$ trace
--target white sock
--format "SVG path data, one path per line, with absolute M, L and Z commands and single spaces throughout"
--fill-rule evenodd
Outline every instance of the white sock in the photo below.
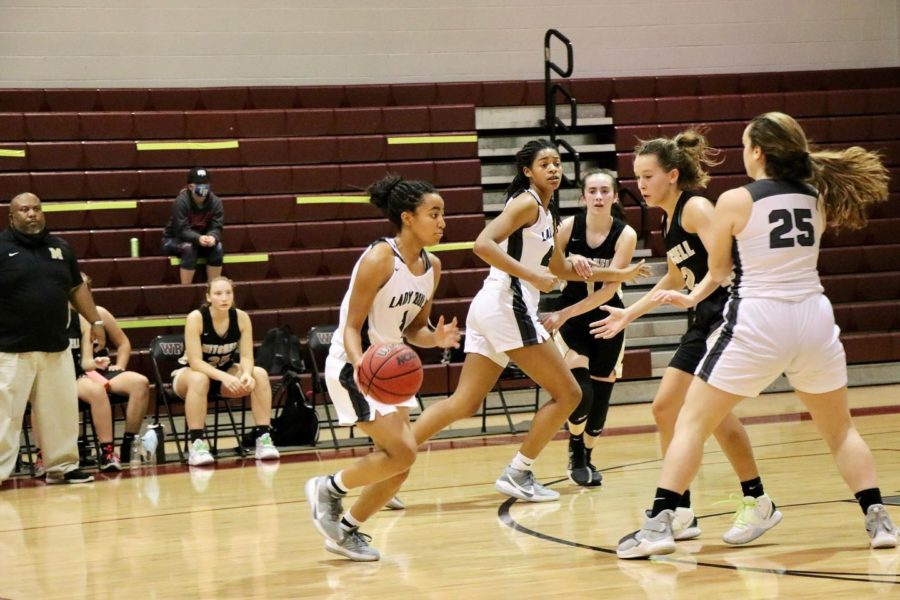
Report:
M 521 452 L 517 452 L 517 453 L 513 460 L 511 461 L 510 466 L 515 469 L 523 471 L 531 471 L 535 460 L 524 456 Z

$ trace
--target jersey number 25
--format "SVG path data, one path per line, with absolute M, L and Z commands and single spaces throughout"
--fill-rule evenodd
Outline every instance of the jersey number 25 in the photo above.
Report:
M 769 215 L 769 224 L 779 224 L 770 231 L 770 248 L 774 249 L 781 248 L 789 248 L 796 245 L 803 246 L 811 246 L 815 245 L 814 227 L 812 221 L 812 211 L 808 209 L 794 209 L 793 213 L 785 208 L 772 211 Z M 792 236 L 795 226 L 799 233 Z

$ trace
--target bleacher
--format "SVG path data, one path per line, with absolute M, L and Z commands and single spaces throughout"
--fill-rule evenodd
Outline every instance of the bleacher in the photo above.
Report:
M 819 75 L 816 80 L 794 74 L 777 74 L 757 93 L 736 93 L 687 95 L 689 84 L 674 96 L 611 99 L 611 113 L 615 124 L 616 168 L 624 185 L 634 185 L 631 152 L 639 139 L 674 135 L 690 126 L 705 128 L 711 145 L 722 150 L 722 163 L 713 168 L 707 196 L 714 199 L 725 190 L 749 182 L 743 171 L 741 135 L 749 119 L 763 112 L 782 111 L 796 117 L 812 142 L 822 147 L 844 147 L 855 144 L 881 153 L 891 174 L 889 201 L 875 206 L 868 227 L 859 231 L 827 231 L 823 239 L 820 266 L 824 287 L 835 308 L 836 317 L 851 364 L 900 360 L 900 312 L 898 306 L 900 283 L 900 69 L 852 72 L 852 76 Z M 665 255 L 660 229 L 650 225 L 645 243 L 657 257 Z
M 271 326 L 289 325 L 303 337 L 311 326 L 334 323 L 352 266 L 365 246 L 377 237 L 391 234 L 391 225 L 371 206 L 359 201 L 366 187 L 389 171 L 433 182 L 447 202 L 446 248 L 439 251 L 445 268 L 433 313 L 463 319 L 487 268 L 467 247 L 485 224 L 475 107 L 511 107 L 543 104 L 543 81 L 451 83 L 271 88 L 0 90 L 0 197 L 6 199 L 29 189 L 44 200 L 49 228 L 66 239 L 94 281 L 96 302 L 110 309 L 123 323 L 136 351 L 131 367 L 149 375 L 146 347 L 155 335 L 182 332 L 183 316 L 203 300 L 203 284 L 177 286 L 177 263 L 159 254 L 162 228 L 190 167 L 200 165 L 210 168 L 213 189 L 225 202 L 225 274 L 237 281 L 237 303 L 251 314 L 257 343 Z M 604 103 L 613 119 L 616 167 L 625 185 L 631 185 L 631 151 L 637 139 L 672 134 L 690 125 L 707 125 L 711 143 L 724 150 L 724 162 L 714 169 L 710 197 L 744 182 L 739 138 L 748 118 L 771 109 L 796 115 L 812 139 L 823 144 L 858 144 L 883 151 L 892 172 L 891 201 L 877 207 L 867 230 L 826 235 L 821 264 L 826 289 L 834 304 L 851 362 L 900 360 L 900 315 L 896 309 L 900 268 L 900 68 L 884 69 L 648 77 L 571 80 L 571 90 L 581 103 Z M 424 350 L 426 394 L 445 394 L 454 387 L 461 363 L 441 364 L 441 352 Z M 627 207 L 627 215 L 655 256 L 662 256 L 658 211 Z M 649 348 L 630 348 L 626 354 L 625 378 L 648 378 L 652 373 Z M 130 238 L 139 239 L 140 257 L 129 256 Z M 0 217 L 5 223 L 7 205 L 0 206 Z

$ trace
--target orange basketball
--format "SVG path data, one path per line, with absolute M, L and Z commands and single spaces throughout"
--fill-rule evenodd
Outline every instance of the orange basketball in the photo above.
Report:
M 401 343 L 397 344 L 373 344 L 364 354 L 357 373 L 362 393 L 386 404 L 395 404 L 405 401 L 418 393 L 423 381 L 423 369 L 421 361 L 417 353 L 407 345 Z

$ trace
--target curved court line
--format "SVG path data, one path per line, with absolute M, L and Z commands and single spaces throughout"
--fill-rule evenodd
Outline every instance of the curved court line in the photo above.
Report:
M 855 572 L 837 572 L 794 569 L 771 569 L 756 567 L 740 566 L 709 562 L 693 561 L 687 561 L 662 556 L 652 560 L 664 562 L 690 564 L 699 567 L 705 567 L 738 571 L 752 572 L 843 581 L 855 581 L 867 583 L 879 583 L 900 585 L 900 574 L 895 573 L 885 574 L 866 574 Z M 589 550 L 615 556 L 615 549 L 581 543 L 561 538 L 533 530 L 518 523 L 510 514 L 510 508 L 518 501 L 511 497 L 498 507 L 498 517 L 503 524 L 514 530 L 539 539 L 555 543 L 560 545 Z M 814 502 L 786 505 L 779 505 L 780 508 L 844 502 L 846 500 L 833 500 L 831 501 Z M 550 486 L 567 480 L 561 479 L 549 482 L 545 485 Z M 706 515 L 696 517 L 700 519 L 717 515 Z M 894 579 L 894 581 L 883 579 L 872 579 L 880 577 Z

